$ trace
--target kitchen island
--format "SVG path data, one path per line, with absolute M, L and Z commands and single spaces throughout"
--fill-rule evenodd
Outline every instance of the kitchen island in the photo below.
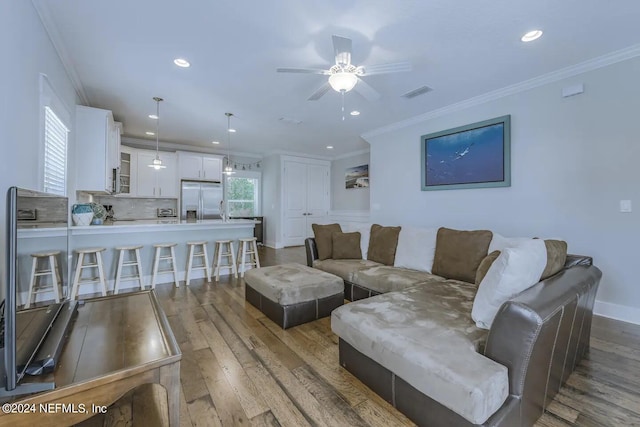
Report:
M 232 240 L 236 251 L 238 246 L 237 239 L 253 237 L 253 230 L 257 221 L 241 219 L 184 221 L 173 219 L 155 219 L 151 220 L 133 220 L 109 222 L 103 225 L 75 226 L 54 229 L 37 225 L 21 227 L 18 232 L 19 244 L 19 269 L 22 273 L 19 286 L 20 290 L 26 292 L 28 285 L 31 252 L 38 247 L 46 236 L 68 234 L 68 250 L 61 251 L 69 256 L 69 271 L 73 272 L 76 260 L 71 258 L 76 248 L 97 247 L 107 248 L 102 254 L 109 291 L 113 290 L 116 271 L 117 258 L 115 247 L 125 245 L 143 245 L 141 252 L 141 259 L 143 274 L 143 283 L 148 287 L 151 281 L 154 252 L 153 244 L 170 242 L 178 244 L 175 249 L 178 277 L 180 281 L 184 281 L 186 270 L 188 241 L 207 241 L 208 258 L 210 263 L 213 257 L 214 241 L 219 240 Z M 82 285 L 78 295 L 100 292 L 98 284 Z M 122 279 L 120 289 L 124 291 L 138 286 L 137 281 Z M 172 273 L 158 274 L 157 283 L 173 282 Z M 204 278 L 204 270 L 192 271 L 192 279 Z M 63 273 L 65 286 L 69 283 L 68 277 L 73 275 Z M 228 274 L 228 271 L 222 270 L 220 274 Z M 42 294 L 45 299 L 47 294 Z

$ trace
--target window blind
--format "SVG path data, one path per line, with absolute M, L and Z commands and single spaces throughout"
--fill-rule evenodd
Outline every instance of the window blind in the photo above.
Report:
M 50 193 L 61 195 L 66 195 L 66 169 L 68 129 L 49 106 L 45 106 L 44 144 L 44 191 Z

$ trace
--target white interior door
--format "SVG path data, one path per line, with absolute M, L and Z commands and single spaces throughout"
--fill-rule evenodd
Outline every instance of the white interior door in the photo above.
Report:
M 309 164 L 307 168 L 306 192 L 307 196 L 306 211 L 307 220 L 306 233 L 305 237 L 309 237 L 313 236 L 313 231 L 311 225 L 315 223 L 321 224 L 326 223 L 328 211 L 329 181 L 329 170 L 328 166 L 322 165 L 317 165 Z
M 285 246 L 293 246 L 302 245 L 307 235 L 307 165 L 302 163 L 286 161 L 284 165 L 284 176 L 283 178 L 285 191 L 284 198 L 284 221 L 283 234 Z

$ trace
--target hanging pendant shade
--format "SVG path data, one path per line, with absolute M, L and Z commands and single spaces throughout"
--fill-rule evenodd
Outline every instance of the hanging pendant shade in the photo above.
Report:
M 224 113 L 227 117 L 227 140 L 228 138 L 226 164 L 222 173 L 226 175 L 231 175 L 235 173 L 235 172 L 231 165 L 230 150 L 230 145 L 231 133 L 235 131 L 231 129 L 230 122 L 233 113 Z
M 156 101 L 156 133 L 155 131 L 156 139 L 156 156 L 152 163 L 147 166 L 151 167 L 157 170 L 163 169 L 167 167 L 161 163 L 162 161 L 159 156 L 159 124 L 160 120 L 159 109 L 160 102 L 164 100 L 159 97 L 153 97 L 154 101 Z

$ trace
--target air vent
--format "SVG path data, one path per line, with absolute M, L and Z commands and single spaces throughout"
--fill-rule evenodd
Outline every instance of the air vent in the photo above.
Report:
M 410 91 L 400 96 L 407 99 L 411 99 L 426 93 L 432 91 L 433 89 L 427 86 L 423 86 L 416 89 Z
M 289 124 L 298 125 L 302 123 L 302 121 L 287 117 L 280 117 L 278 120 L 283 123 Z

